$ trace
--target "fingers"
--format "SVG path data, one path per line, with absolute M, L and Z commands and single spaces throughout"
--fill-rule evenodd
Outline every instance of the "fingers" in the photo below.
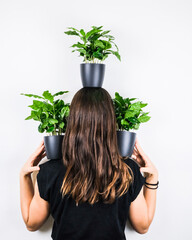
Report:
M 35 153 L 37 155 L 43 154 L 41 153 L 45 151 L 45 147 L 43 143 L 43 145 L 41 144 L 37 149 Z
M 35 171 L 39 171 L 40 169 L 40 167 L 38 166 L 32 166 L 34 167 L 30 167 L 27 172 L 30 173 Z
M 46 152 L 44 152 L 41 157 L 44 158 L 46 156 Z
M 34 171 L 36 171 L 40 170 L 40 167 L 39 166 L 36 166 L 32 167 L 33 172 Z
M 145 154 L 138 141 L 138 138 L 136 138 L 135 145 L 136 148 L 140 154 L 140 155 L 144 156 Z

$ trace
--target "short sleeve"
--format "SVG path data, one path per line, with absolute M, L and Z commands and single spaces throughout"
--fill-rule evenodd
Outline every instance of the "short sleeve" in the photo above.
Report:
M 134 178 L 132 184 L 130 186 L 129 193 L 130 191 L 131 202 L 134 201 L 139 194 L 145 182 L 145 179 L 140 171 L 140 167 L 139 167 L 138 163 L 135 163 L 137 162 L 130 158 L 127 160 L 126 161 L 128 165 L 129 165 L 133 172 Z
M 46 163 L 39 165 L 40 169 L 38 174 L 37 175 L 37 182 L 39 190 L 40 197 L 45 200 L 48 201 L 49 201 L 49 197 L 48 180 L 48 173 L 46 167 Z

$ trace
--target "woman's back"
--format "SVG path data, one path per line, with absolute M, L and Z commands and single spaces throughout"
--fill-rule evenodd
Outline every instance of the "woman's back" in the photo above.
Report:
M 100 239 L 104 240 L 111 239 L 117 240 L 126 239 L 124 233 L 125 225 L 128 218 L 129 208 L 130 204 L 138 195 L 144 183 L 145 179 L 141 174 L 139 170 L 139 167 L 136 162 L 131 159 L 124 159 L 125 163 L 132 169 L 134 176 L 134 183 L 130 186 L 129 191 L 122 196 L 118 198 L 111 204 L 104 203 L 100 200 L 92 205 L 87 202 L 84 202 L 77 205 L 70 195 L 65 195 L 63 199 L 60 191 L 66 169 L 66 168 L 63 164 L 62 159 L 58 160 L 52 160 L 40 165 L 40 170 L 37 176 L 40 197 L 49 202 L 50 206 L 50 212 L 54 219 L 54 223 L 52 233 L 52 238 L 56 240 L 65 239 L 79 239 L 88 240 Z
M 117 240 L 126 239 L 124 233 L 126 221 L 129 215 L 131 223 L 136 231 L 140 233 L 145 233 L 153 219 L 155 207 L 156 197 L 155 191 L 151 192 L 151 187 L 145 188 L 144 195 L 141 189 L 145 182 L 145 178 L 141 174 L 138 164 L 133 159 L 124 159 L 120 156 L 117 145 L 116 124 L 115 114 L 112 100 L 108 92 L 101 88 L 83 88 L 76 93 L 72 101 L 65 134 L 62 146 L 62 159 L 58 160 L 52 160 L 40 165 L 40 168 L 35 185 L 35 190 L 32 186 L 30 173 L 35 170 L 39 170 L 39 167 L 35 167 L 45 155 L 43 141 L 36 151 L 29 159 L 22 169 L 20 181 L 21 191 L 21 208 L 24 220 L 29 231 L 34 231 L 40 228 L 50 214 L 54 217 L 54 223 L 51 237 L 55 240 L 95 240 Z M 145 167 L 141 169 L 149 174 L 147 179 L 149 185 L 155 185 L 158 176 L 157 171 L 149 159 L 139 146 L 136 139 L 135 149 L 134 151 L 137 156 L 138 162 Z

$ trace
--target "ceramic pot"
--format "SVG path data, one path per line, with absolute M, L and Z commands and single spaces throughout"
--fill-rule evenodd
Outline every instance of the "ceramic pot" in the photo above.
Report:
M 52 136 L 44 136 L 44 142 L 46 153 L 48 159 L 61 159 L 62 157 L 62 144 L 64 135 L 54 135 Z
M 80 71 L 82 83 L 83 87 L 102 87 L 103 82 L 104 78 L 105 70 L 105 64 L 93 63 L 83 63 L 81 64 L 80 65 Z
M 119 152 L 121 156 L 126 157 L 131 157 L 131 156 L 133 152 L 134 147 L 136 138 L 136 133 L 127 131 L 125 130 L 121 131 L 117 131 L 117 139 Z

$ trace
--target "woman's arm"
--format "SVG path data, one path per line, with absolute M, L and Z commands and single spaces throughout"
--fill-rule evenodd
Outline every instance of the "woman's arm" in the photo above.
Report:
M 46 155 L 44 146 L 44 142 L 42 141 L 40 145 L 34 153 L 30 156 L 28 160 L 22 168 L 20 174 L 20 201 L 22 216 L 28 230 L 33 231 L 38 230 L 49 216 L 49 203 L 40 197 L 37 182 L 37 180 L 35 184 L 35 189 L 34 189 L 31 177 L 31 173 L 34 171 L 40 170 L 38 166 L 36 166 L 41 160 Z
M 131 203 L 129 211 L 129 215 L 130 221 L 134 229 L 139 233 L 143 234 L 147 232 L 152 221 L 155 213 L 156 203 L 156 197 L 157 189 L 150 189 L 148 188 L 144 185 L 136 199 Z M 138 140 L 136 140 L 133 156 L 135 159 L 139 164 L 141 166 L 140 170 L 142 173 L 143 171 L 146 178 L 146 182 L 149 183 L 153 184 L 157 183 L 158 179 L 158 172 L 156 168 L 149 158 L 144 152 L 140 146 L 138 142 Z
M 145 185 L 144 187 L 144 197 L 147 205 L 148 217 L 148 228 L 151 224 L 155 213 L 156 205 L 156 201 L 157 189 L 148 189 Z M 147 178 L 146 177 L 146 182 L 149 183 L 153 184 L 157 183 L 158 179 L 158 176 L 153 176 L 155 177 Z

